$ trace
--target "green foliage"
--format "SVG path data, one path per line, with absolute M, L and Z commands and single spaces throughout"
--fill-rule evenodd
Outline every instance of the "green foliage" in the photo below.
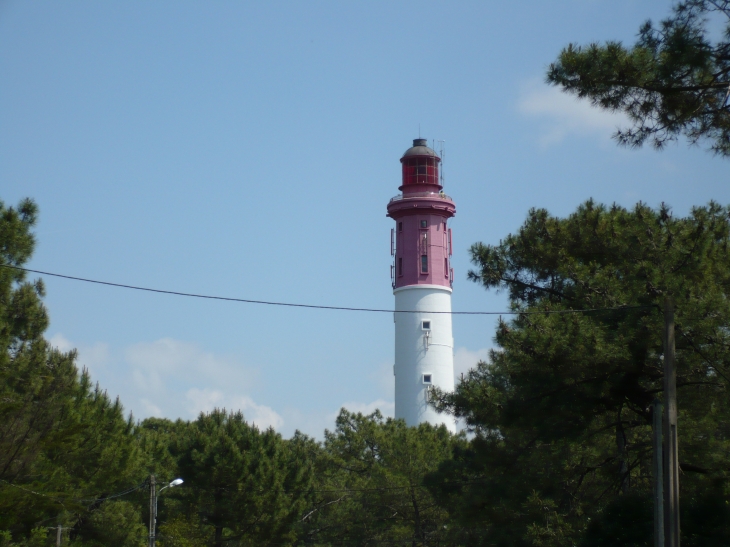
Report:
M 79 374 L 75 365 L 76 351 L 64 353 L 51 347 L 42 335 L 48 325 L 48 316 L 41 299 L 44 293 L 42 281 L 27 282 L 21 270 L 2 267 L 0 271 L 0 430 L 0 528 L 11 532 L 16 539 L 26 537 L 31 541 L 40 541 L 32 530 L 36 523 L 55 519 L 61 515 L 77 520 L 82 527 L 86 516 L 97 507 L 92 501 L 136 482 L 142 477 L 138 468 L 138 452 L 130 434 L 133 428 L 132 421 L 124 419 L 119 401 L 112 402 L 98 386 L 93 386 L 87 372 Z M 21 266 L 30 258 L 35 243 L 31 230 L 36 221 L 37 208 L 31 200 L 23 200 L 17 209 L 0 204 L 0 265 Z
M 21 543 L 21 547 L 46 547 L 48 544 L 48 540 L 49 536 L 48 529 L 43 527 L 36 527 L 31 530 L 31 534 L 29 539 Z
M 730 319 L 729 210 L 714 204 L 693 210 L 688 218 L 674 218 L 665 206 L 656 211 L 640 204 L 630 211 L 616 206 L 608 208 L 589 201 L 566 219 L 553 217 L 543 210 L 532 210 L 520 231 L 494 246 L 475 244 L 470 251 L 477 269 L 468 276 L 488 288 L 508 291 L 514 311 L 523 312 L 510 321 L 500 321 L 495 338 L 498 348 L 490 353 L 490 363 L 480 363 L 453 394 L 440 394 L 438 405 L 463 417 L 476 436 L 468 449 L 458 451 L 433 479 L 433 490 L 467 530 L 467 525 L 480 529 L 463 536 L 466 544 L 532 545 L 572 544 L 582 537 L 589 522 L 626 507 L 622 495 L 649 496 L 651 491 L 651 401 L 662 393 L 662 316 L 660 309 L 666 294 L 676 299 L 676 317 L 680 452 L 682 500 L 691 500 L 712 483 L 727 495 L 730 454 L 730 404 L 727 387 L 730 376 L 730 331 L 726 328 Z M 562 532 L 548 538 L 540 531 L 548 525 L 525 509 L 534 495 L 539 497 Z M 574 309 L 598 309 L 588 313 L 526 313 L 568 311 Z M 475 481 L 457 488 L 447 483 L 460 480 Z
M 158 485 L 158 543 L 161 547 L 292 545 L 303 542 L 312 545 L 366 544 L 389 542 L 428 545 L 445 544 L 449 516 L 423 484 L 424 476 L 450 457 L 453 447 L 465 448 L 465 440 L 451 436 L 444 427 L 407 428 L 402 421 L 384 420 L 378 412 L 368 417 L 341 411 L 335 432 L 327 432 L 324 444 L 298 433 L 287 441 L 271 429 L 262 431 L 246 422 L 242 414 L 217 409 L 191 422 L 150 418 L 139 424 L 124 418 L 120 401 L 110 401 L 105 392 L 75 367 L 76 352 L 57 352 L 42 336 L 48 324 L 41 281 L 26 283 L 23 271 L 0 267 L 0 464 L 0 540 L 9 547 L 45 545 L 56 540 L 44 525 L 64 525 L 63 543 L 79 547 L 140 547 L 146 543 L 149 505 L 147 489 L 106 500 L 107 496 L 126 490 L 154 473 Z M 22 266 L 31 256 L 34 240 L 31 231 L 38 210 L 27 200 L 16 209 L 0 207 L 0 265 Z M 159 487 L 178 476 L 185 480 L 181 487 L 159 491 Z
M 592 44 L 586 47 L 571 44 L 561 52 L 556 62 L 550 65 L 546 81 L 580 97 L 590 99 L 593 104 L 612 111 L 621 111 L 628 115 L 634 127 L 616 134 L 618 142 L 638 147 L 648 140 L 657 148 L 680 135 L 686 135 L 693 144 L 704 137 L 712 142 L 711 148 L 720 155 L 730 156 L 730 104 L 728 97 L 730 82 L 730 6 L 727 1 L 685 0 L 674 7 L 673 17 L 663 21 L 657 29 L 649 21 L 641 27 L 637 43 L 629 49 L 617 42 L 609 42 L 604 45 Z M 716 14 L 726 19 L 723 40 L 713 45 L 708 37 L 707 18 Z
M 172 519 L 164 523 L 160 528 L 158 544 L 164 547 L 206 547 L 212 544 L 214 540 L 214 530 L 200 521 L 195 514 L 187 519 L 183 514 L 179 514 Z
M 611 547 L 618 545 L 629 547 L 653 547 L 653 499 L 644 492 L 633 492 L 616 498 L 588 524 L 586 533 L 581 542 L 581 546 L 589 547 Z
M 319 488 L 313 504 L 303 517 L 304 537 L 317 545 L 367 545 L 383 543 L 401 545 L 439 545 L 445 536 L 448 514 L 438 505 L 423 483 L 424 476 L 449 457 L 454 446 L 466 444 L 463 439 L 451 436 L 445 427 L 434 427 L 423 423 L 416 427 L 407 427 L 402 420 L 384 419 L 378 411 L 368 416 L 351 413 L 343 409 L 337 418 L 335 432 L 326 432 L 323 450 L 318 459 Z
M 248 545 L 260 545 L 266 542 L 284 543 L 294 541 L 293 525 L 298 519 L 304 507 L 313 478 L 311 466 L 307 460 L 299 457 L 295 444 L 285 441 L 272 429 L 262 431 L 246 423 L 241 413 L 228 413 L 224 410 L 215 410 L 209 414 L 203 414 L 194 422 L 187 424 L 173 441 L 171 452 L 177 459 L 178 474 L 186 479 L 186 488 L 180 489 L 177 494 L 182 503 L 183 512 L 189 519 L 196 514 L 200 516 L 201 523 L 213 529 L 213 545 L 231 544 Z
M 90 517 L 81 541 L 74 542 L 87 547 L 105 547 L 109 546 L 122 547 L 145 547 L 148 537 L 147 528 L 142 522 L 138 507 L 127 501 L 110 501 L 102 504 L 100 508 L 93 512 Z

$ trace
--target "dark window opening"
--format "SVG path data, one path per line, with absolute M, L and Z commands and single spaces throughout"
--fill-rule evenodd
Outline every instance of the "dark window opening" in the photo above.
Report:
M 430 330 L 430 321 L 425 321 L 427 320 L 423 321 L 422 322 L 422 329 L 425 330 Z
M 403 261 L 402 257 L 399 257 L 398 260 L 398 275 L 401 276 L 403 275 Z
M 421 273 L 428 273 L 428 256 L 426 255 L 422 255 L 421 258 Z
M 444 260 L 444 269 L 445 277 L 448 277 L 448 260 L 446 257 Z
M 423 228 L 427 228 L 427 220 L 421 220 L 420 223 L 420 227 Z
M 431 384 L 432 382 L 432 375 L 430 374 L 424 374 L 423 377 L 423 383 L 426 384 Z
M 400 222 L 398 224 L 398 231 L 401 232 L 403 231 L 403 224 L 404 223 Z

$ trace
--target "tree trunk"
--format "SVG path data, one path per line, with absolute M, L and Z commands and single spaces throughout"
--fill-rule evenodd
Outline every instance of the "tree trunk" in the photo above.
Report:
M 622 408 L 619 408 L 618 421 L 616 428 L 616 440 L 619 462 L 620 462 L 619 469 L 620 490 L 624 493 L 628 492 L 630 486 L 629 475 L 628 455 L 626 448 L 626 435 L 621 420 Z

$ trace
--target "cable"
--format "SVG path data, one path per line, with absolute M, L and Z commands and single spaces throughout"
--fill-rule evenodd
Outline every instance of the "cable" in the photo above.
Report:
M 656 306 L 652 305 L 623 306 L 588 309 L 555 310 L 533 311 L 499 311 L 495 312 L 483 311 L 440 311 L 400 310 L 331 306 L 244 299 L 239 298 L 189 293 L 167 290 L 143 287 L 78 277 L 1 264 L 0 267 L 77 281 L 121 288 L 195 298 L 277 306 L 344 311 L 354 311 L 384 313 L 417 313 L 463 315 L 525 315 L 548 314 L 562 314 L 611 311 L 620 311 L 632 309 L 651 308 Z
M 113 494 L 103 498 L 89 499 L 78 499 L 73 501 L 90 503 L 94 503 L 108 500 L 120 497 L 131 493 L 141 489 L 148 485 L 147 480 L 138 485 L 127 490 L 116 494 Z
M 0 479 L 0 482 L 3 482 L 9 486 L 39 496 L 48 498 L 58 503 L 63 504 L 64 500 L 67 503 L 76 502 L 94 503 L 109 500 L 129 494 L 142 488 L 147 485 L 146 481 L 139 484 L 124 491 L 101 498 L 68 498 L 66 499 L 53 497 L 43 493 L 34 491 L 12 483 L 4 479 Z
M 63 505 L 63 501 L 61 499 L 50 496 L 46 494 L 34 491 L 12 483 L 4 479 L 0 479 L 0 482 L 3 482 L 9 486 L 32 494 L 50 499 L 55 502 Z

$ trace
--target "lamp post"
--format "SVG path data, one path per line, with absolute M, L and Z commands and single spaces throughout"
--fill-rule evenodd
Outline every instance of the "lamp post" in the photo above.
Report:
M 155 547 L 156 535 L 157 503 L 158 496 L 164 489 L 177 486 L 183 483 L 183 479 L 179 478 L 173 480 L 167 485 L 163 487 L 157 493 L 155 475 L 150 475 L 150 514 L 149 537 L 149 547 Z

